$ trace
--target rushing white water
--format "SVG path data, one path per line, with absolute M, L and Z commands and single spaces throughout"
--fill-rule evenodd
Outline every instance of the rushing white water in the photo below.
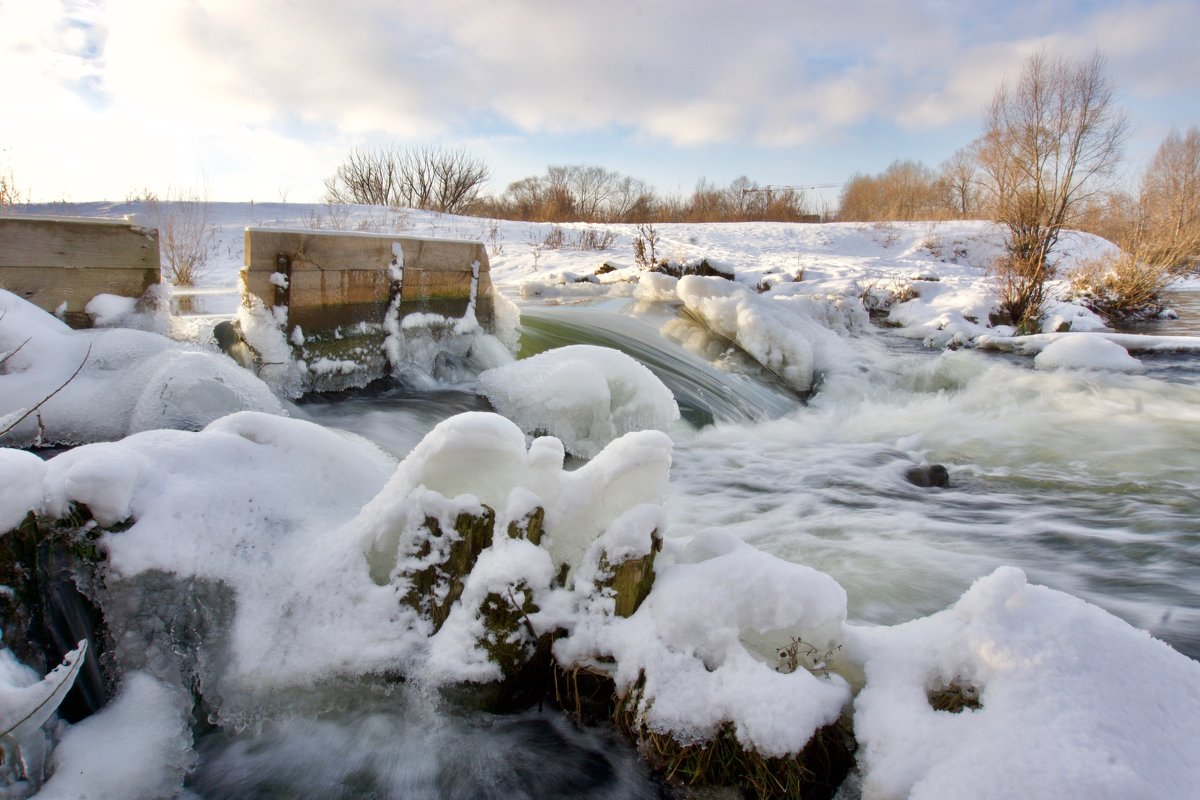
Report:
M 441 800 L 445 798 L 489 798 L 509 800 L 562 797 L 626 800 L 655 797 L 657 793 L 645 770 L 613 732 L 577 729 L 558 714 L 531 712 L 510 716 L 450 716 L 407 691 L 359 692 L 343 710 L 318 717 L 300 714 L 270 721 L 252 736 L 218 732 L 197 742 L 200 764 L 188 782 L 194 796 L 213 798 L 249 797 L 324 800 L 371 798 L 404 798 L 414 800 Z
M 670 499 L 670 537 L 682 540 L 708 527 L 728 530 L 770 552 L 830 573 L 848 590 L 852 621 L 892 624 L 945 609 L 977 578 L 1004 564 L 1022 567 L 1032 581 L 1076 594 L 1151 632 L 1192 657 L 1200 656 L 1200 591 L 1194 583 L 1200 560 L 1200 364 L 1193 355 L 1143 355 L 1145 374 L 1033 370 L 1032 358 L 972 351 L 935 351 L 881 332 L 855 340 L 867 368 L 828 376 L 807 404 L 694 323 L 673 321 L 654 305 L 607 308 L 527 309 L 526 345 L 533 349 L 579 341 L 618 346 L 650 367 L 675 391 L 691 427 L 677 430 Z M 445 398 L 395 400 L 386 397 L 303 407 L 316 421 L 351 428 L 398 454 L 447 412 L 435 410 Z M 905 479 L 905 470 L 922 463 L 943 463 L 951 476 L 947 488 L 917 487 Z M 680 346 L 677 331 L 685 324 L 689 349 Z M 1174 304 L 1186 308 L 1193 296 L 1181 295 Z M 1172 331 L 1169 323 L 1153 323 L 1157 332 Z
M 1077 372 L 1034 372 L 1028 365 L 973 352 L 921 354 L 887 351 L 877 354 L 880 369 L 863 381 L 830 382 L 812 404 L 782 420 L 755 426 L 715 426 L 676 449 L 670 505 L 674 535 L 683 536 L 712 525 L 732 530 L 761 548 L 831 573 L 849 591 L 852 616 L 862 621 L 895 623 L 946 607 L 976 578 L 1005 563 L 1023 567 L 1034 581 L 1077 594 L 1162 637 L 1190 656 L 1200 655 L 1195 570 L 1200 565 L 1197 454 L 1200 450 L 1200 389 L 1193 369 L 1173 383 L 1155 377 Z M 921 460 L 947 465 L 949 488 L 918 488 L 904 479 L 904 469 Z

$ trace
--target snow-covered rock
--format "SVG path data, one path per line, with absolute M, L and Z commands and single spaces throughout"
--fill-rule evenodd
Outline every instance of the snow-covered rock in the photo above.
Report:
M 1101 337 L 1084 334 L 1076 334 L 1054 340 L 1035 356 L 1034 361 L 1035 367 L 1039 369 L 1069 368 L 1076 369 L 1099 369 L 1128 372 L 1141 372 L 1146 368 L 1139 360 L 1133 357 L 1120 345 Z
M 1009 566 L 977 581 L 951 609 L 891 628 L 848 627 L 847 650 L 864 665 L 866 684 L 855 700 L 855 726 L 866 797 L 879 800 L 960 797 L 1005 799 L 1019 797 L 1090 798 L 1181 798 L 1191 796 L 1200 780 L 1200 665 L 1098 608 L 1062 592 L 1028 584 L 1022 571 Z M 976 687 L 980 707 L 955 713 L 933 709 L 926 694 L 953 681 Z

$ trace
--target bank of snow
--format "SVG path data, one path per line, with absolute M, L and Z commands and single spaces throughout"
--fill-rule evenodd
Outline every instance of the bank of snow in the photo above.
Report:
M 1070 595 L 1027 583 L 1022 571 L 1004 567 L 976 583 L 952 608 L 893 628 L 848 628 L 848 649 L 865 667 L 865 686 L 855 700 L 855 725 L 866 798 L 898 799 L 1054 797 L 1059 798 L 1186 798 L 1200 785 L 1200 665 L 1096 607 Z M 980 708 L 954 713 L 932 709 L 926 693 L 955 683 L 977 689 Z
M 26 446 L 36 442 L 68 444 L 118 439 L 130 433 L 157 428 L 198 429 L 224 415 L 244 409 L 283 414 L 282 405 L 264 383 L 223 354 L 176 342 L 153 332 L 115 328 L 77 331 L 10 292 L 0 291 L 0 418 L 17 427 L 0 439 L 4 444 Z M 26 412 L 32 412 L 20 422 L 16 420 Z
M 767 295 L 796 294 L 864 301 L 905 335 L 939 346 L 993 332 L 988 317 L 998 308 L 996 284 L 988 269 L 1003 252 L 1004 229 L 992 222 L 969 221 L 797 224 L 761 222 L 733 223 L 666 223 L 656 226 L 659 255 L 680 264 L 706 259 L 735 274 L 736 281 L 747 288 L 764 290 Z M 244 228 L 253 225 L 296 229 L 372 231 L 488 242 L 492 283 L 507 296 L 533 302 L 632 295 L 636 283 L 647 276 L 635 266 L 633 243 L 640 234 L 635 224 L 538 223 L 463 217 L 416 210 L 366 206 L 266 203 L 212 203 L 207 211 L 216 229 L 215 246 L 200 283 L 206 287 L 236 287 L 244 259 Z M 1054 250 L 1060 275 L 1067 275 L 1076 263 L 1113 251 L 1113 245 L 1097 236 L 1066 230 Z M 149 208 L 139 202 L 28 206 L 22 213 L 95 217 L 148 216 Z M 1077 303 L 1057 301 L 1050 306 L 1043 329 L 1054 330 L 1067 321 L 1075 331 L 1104 327 L 1100 318 Z M 604 250 L 570 249 L 554 243 L 589 230 L 611 233 L 611 245 Z M 1050 284 L 1051 295 L 1066 298 L 1070 289 L 1063 280 Z

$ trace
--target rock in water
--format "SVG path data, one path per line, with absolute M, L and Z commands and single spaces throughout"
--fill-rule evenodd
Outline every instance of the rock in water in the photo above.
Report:
M 905 471 L 904 478 L 912 485 L 924 488 L 938 487 L 944 488 L 949 486 L 949 473 L 945 466 L 938 464 L 925 464 L 911 467 Z

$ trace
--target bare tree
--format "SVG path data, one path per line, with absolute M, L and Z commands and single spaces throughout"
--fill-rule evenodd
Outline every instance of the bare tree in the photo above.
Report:
M 518 219 L 532 221 L 538 220 L 545 203 L 545 199 L 548 189 L 544 180 L 538 176 L 530 176 L 510 183 L 500 201 L 502 214 Z
M 967 219 L 976 215 L 979 211 L 978 195 L 979 191 L 979 167 L 974 145 L 958 150 L 940 165 L 940 180 L 946 194 L 946 202 L 959 218 Z
M 1161 253 L 1155 260 L 1168 262 L 1167 266 L 1174 272 L 1183 272 L 1193 267 L 1200 252 L 1200 127 L 1192 126 L 1184 136 L 1173 129 L 1158 148 L 1142 179 L 1139 200 L 1140 221 L 1146 230 L 1151 248 Z
M 327 203 L 353 203 L 371 205 L 393 205 L 397 195 L 399 153 L 394 147 L 371 150 L 356 148 L 351 151 L 332 177 L 325 179 Z
M 1098 54 L 1079 64 L 1040 50 L 1025 61 L 1020 76 L 1011 86 L 1007 81 L 998 88 L 984 119 L 984 130 L 979 143 L 979 162 L 986 179 L 984 185 L 993 217 L 1006 227 L 1006 257 L 995 269 L 1001 284 L 1001 307 L 1018 327 L 1027 330 L 1037 327 L 1047 298 L 1045 284 L 1056 272 L 1050 255 L 1063 227 L 1073 222 L 1091 197 L 1101 192 L 1119 163 L 1127 131 L 1126 119 L 1115 103 L 1113 85 L 1106 75 L 1104 58 Z
M 641 179 L 625 176 L 617 183 L 609 202 L 608 218 L 613 222 L 633 222 L 650 219 L 655 203 L 654 191 Z
M 696 222 L 707 222 L 718 221 L 722 220 L 723 192 L 714 183 L 703 177 L 698 180 L 691 196 L 687 216 L 687 221 Z
M 545 197 L 544 215 L 547 220 L 561 221 L 577 219 L 576 199 L 571 187 L 571 167 L 567 165 L 549 165 L 547 169 L 545 182 L 547 191 Z
M 143 202 L 158 228 L 162 275 L 174 285 L 191 286 L 209 271 L 209 257 L 217 242 L 218 227 L 214 219 L 206 183 L 201 190 L 169 190 L 161 201 L 156 194 L 147 190 L 140 195 L 127 198 L 130 202 Z
M 332 177 L 325 180 L 327 202 L 399 206 L 453 213 L 465 213 L 479 200 L 483 188 L 490 176 L 490 168 L 480 159 L 463 150 L 435 147 L 399 148 L 390 147 L 371 150 L 354 149 Z
M 723 193 L 722 202 L 725 207 L 725 213 L 731 220 L 749 220 L 761 216 L 766 200 L 766 193 L 759 191 L 759 184 L 744 175 L 734 179 Z
M 574 198 L 576 211 L 579 218 L 586 221 L 597 221 L 606 210 L 620 179 L 619 173 L 597 166 L 573 165 L 567 169 L 569 185 Z
M 1071 276 L 1073 285 L 1090 307 L 1112 318 L 1139 318 L 1159 313 L 1162 307 L 1161 294 L 1178 275 L 1194 269 L 1200 249 L 1200 129 L 1193 127 L 1185 136 L 1173 130 L 1163 141 L 1143 176 L 1137 200 L 1122 193 L 1114 193 L 1090 209 L 1089 227 L 1100 231 L 1119 246 L 1120 250 L 1082 264 Z
M 953 215 L 945 185 L 938 174 L 922 163 L 910 160 L 896 160 L 882 173 L 875 176 L 856 174 L 842 186 L 838 219 L 845 221 L 906 221 L 940 219 Z

